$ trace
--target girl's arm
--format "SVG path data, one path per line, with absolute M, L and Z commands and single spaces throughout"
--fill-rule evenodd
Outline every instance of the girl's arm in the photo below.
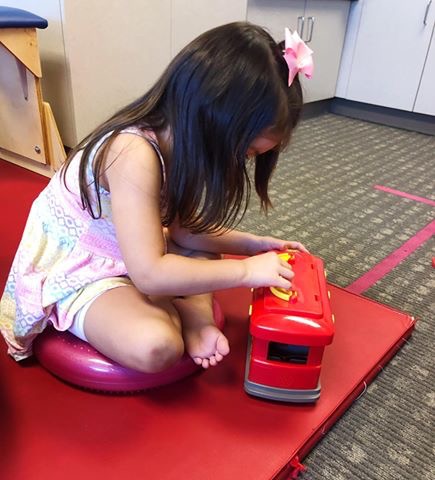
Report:
M 215 253 L 239 255 L 254 255 L 272 250 L 278 250 L 297 249 L 308 253 L 308 250 L 299 242 L 283 240 L 267 236 L 260 236 L 249 233 L 236 230 L 227 231 L 221 234 L 193 234 L 181 227 L 175 222 L 169 229 L 171 239 L 177 244 L 185 248 Z
M 272 252 L 246 259 L 203 260 L 172 254 L 165 254 L 165 246 L 160 215 L 160 200 L 161 178 L 159 161 L 152 147 L 142 138 L 129 134 L 121 134 L 112 144 L 106 160 L 106 169 L 101 182 L 111 193 L 113 220 L 120 249 L 130 277 L 135 285 L 141 292 L 151 295 L 186 295 L 197 294 L 241 286 L 253 287 L 264 286 L 276 286 L 284 288 L 290 288 L 293 275 L 289 265 Z

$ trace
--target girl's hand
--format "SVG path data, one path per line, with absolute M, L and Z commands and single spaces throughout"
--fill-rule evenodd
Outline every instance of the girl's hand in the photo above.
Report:
M 267 251 L 274 250 L 281 250 L 283 251 L 291 249 L 298 250 L 302 252 L 309 253 L 307 249 L 302 243 L 295 241 L 291 241 L 283 240 L 268 236 L 262 236 L 258 238 L 258 242 L 256 246 L 258 250 L 254 254 Z
M 274 286 L 286 289 L 290 289 L 291 285 L 291 280 L 294 275 L 290 265 L 284 260 L 279 257 L 277 253 L 273 252 L 268 252 L 263 254 L 257 255 L 243 260 L 246 269 L 244 285 L 251 288 Z

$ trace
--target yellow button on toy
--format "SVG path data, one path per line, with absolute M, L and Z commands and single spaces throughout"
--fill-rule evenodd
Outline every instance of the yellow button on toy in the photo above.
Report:
M 278 256 L 285 261 L 288 261 L 291 257 L 292 255 L 288 252 L 282 252 L 284 253 L 279 253 Z
M 283 288 L 277 287 L 270 287 L 270 292 L 271 290 L 272 294 L 281 299 L 285 301 L 296 300 L 297 296 L 297 291 L 293 290 L 287 290 Z

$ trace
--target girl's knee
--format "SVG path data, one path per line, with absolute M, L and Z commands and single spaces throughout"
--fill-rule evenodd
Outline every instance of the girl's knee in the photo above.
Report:
M 131 363 L 134 369 L 147 373 L 157 373 L 168 369 L 181 359 L 184 352 L 184 343 L 181 335 L 175 328 L 164 326 L 156 328 L 151 334 L 148 330 L 136 336 L 132 343 L 131 350 L 129 354 Z

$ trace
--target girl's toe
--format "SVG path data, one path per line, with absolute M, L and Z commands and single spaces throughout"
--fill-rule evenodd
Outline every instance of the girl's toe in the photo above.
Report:
M 217 362 L 218 362 L 222 361 L 223 357 L 223 355 L 222 355 L 218 352 L 216 352 L 214 356 Z

